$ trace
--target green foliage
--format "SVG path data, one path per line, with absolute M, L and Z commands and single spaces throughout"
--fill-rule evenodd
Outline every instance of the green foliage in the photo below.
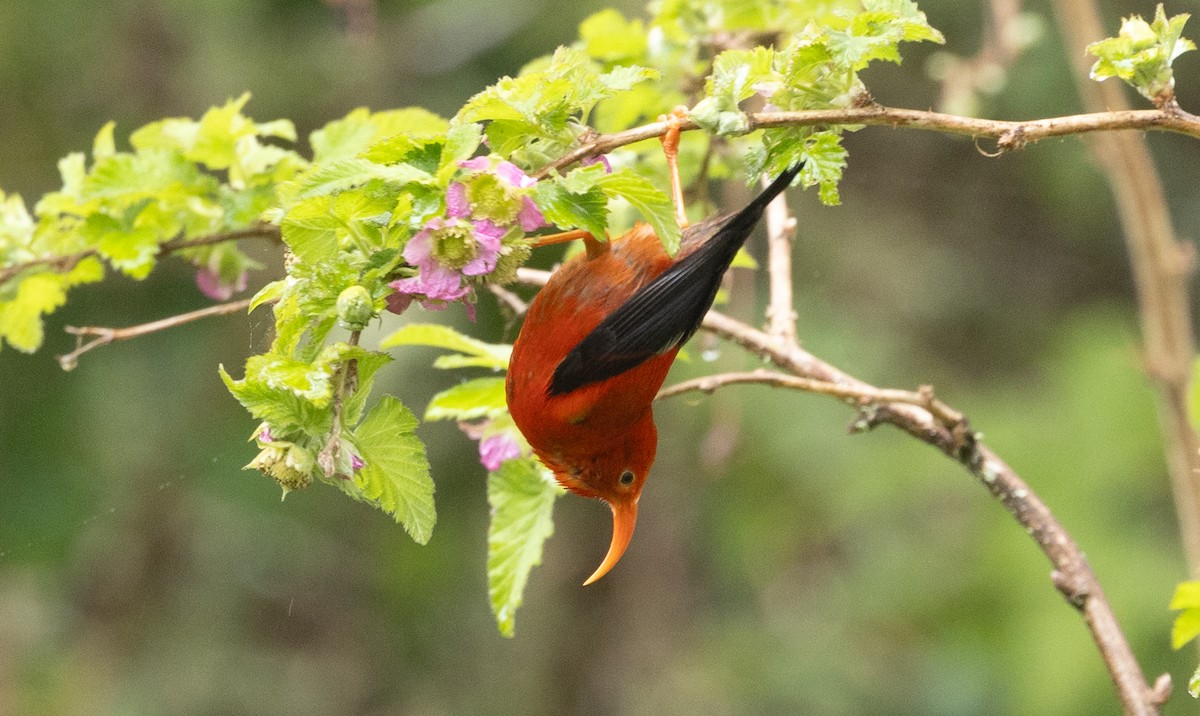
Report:
M 391 396 L 384 396 L 354 432 L 354 442 L 361 450 L 365 465 L 354 473 L 353 484 L 363 498 L 393 516 L 418 543 L 425 544 L 430 538 L 436 519 L 433 497 L 434 490 L 424 445 L 414 433 L 418 420 L 400 401 Z
M 1182 610 L 1175 620 L 1172 630 L 1172 648 L 1179 649 L 1190 641 L 1200 635 L 1200 581 L 1182 582 L 1177 587 L 1170 604 L 1170 610 Z
M 867 0 L 858 13 L 836 8 L 821 26 L 808 25 L 794 35 L 780 48 L 757 47 L 749 50 L 727 50 L 716 57 L 706 83 L 707 96 L 690 109 L 689 116 L 706 129 L 718 135 L 739 136 L 751 130 L 751 122 L 740 105 L 757 94 L 782 111 L 846 108 L 869 100 L 869 95 L 858 74 L 874 60 L 900 62 L 899 43 L 918 41 L 945 42 L 941 34 L 929 25 L 925 16 L 911 0 Z M 832 206 L 839 202 L 837 186 L 847 162 L 838 134 L 849 126 L 817 131 L 807 127 L 785 127 L 763 131 L 760 142 L 747 147 L 748 168 L 752 179 L 761 173 L 778 174 L 801 159 L 806 162 L 800 181 L 805 186 L 819 185 L 821 202 Z
M 43 336 L 41 316 L 63 305 L 68 288 L 103 278 L 103 265 L 89 257 L 98 256 L 134 279 L 144 279 L 156 264 L 163 242 L 182 241 L 249 226 L 276 203 L 276 188 L 307 165 L 297 153 L 263 142 L 269 139 L 295 140 L 295 131 L 286 119 L 258 124 L 242 113 L 248 94 L 207 111 L 199 120 L 173 118 L 151 123 L 134 131 L 130 138 L 132 151 L 117 151 L 112 122 L 104 126 L 94 138 L 91 167 L 82 153 L 71 154 L 59 163 L 63 189 L 44 196 L 35 207 L 36 220 L 31 218 L 18 197 L 0 198 L 0 337 L 19 349 L 32 352 L 40 347 Z M 203 270 L 212 271 L 222 283 L 231 284 L 256 264 L 231 245 L 190 248 L 183 255 Z
M 487 569 L 490 601 L 500 631 L 504 636 L 513 637 L 516 611 L 520 606 L 531 569 L 541 563 L 543 544 L 553 533 L 552 511 L 556 498 L 564 492 L 547 469 L 533 458 L 506 461 L 498 471 L 488 476 L 488 502 L 493 514 L 488 534 Z
M 275 333 L 269 351 L 248 358 L 240 379 L 219 368 L 228 390 L 262 424 L 254 434 L 259 453 L 249 465 L 277 481 L 286 493 L 322 481 L 395 517 L 418 543 L 428 541 L 435 522 L 432 482 L 413 414 L 392 396 L 383 396 L 368 413 L 366 403 L 376 372 L 391 360 L 388 354 L 358 345 L 359 334 L 386 310 L 402 313 L 415 302 L 432 309 L 473 301 L 485 283 L 509 281 L 529 255 L 529 234 L 545 223 L 601 236 L 640 215 L 674 254 L 681 233 L 667 192 L 661 148 L 654 140 L 617 148 L 602 161 L 567 163 L 563 158 L 601 133 L 628 130 L 691 100 L 690 116 L 706 131 L 683 137 L 680 154 L 684 177 L 699 182 L 734 175 L 737 162 L 747 164 L 753 179 L 804 161 L 801 184 L 819 187 L 821 201 L 834 205 L 847 159 L 839 128 L 786 127 L 755 132 L 745 109 L 751 101 L 787 111 L 849 107 L 870 98 L 858 73 L 874 61 L 900 62 L 900 42 L 943 41 L 912 0 L 878 0 L 782 3 L 766 0 L 665 0 L 640 20 L 607 9 L 583 20 L 577 40 L 474 95 L 450 120 L 416 107 L 374 112 L 360 107 L 310 133 L 311 161 L 285 146 L 298 140 L 290 121 L 256 122 L 245 114 L 248 93 L 209 110 L 198 119 L 169 118 L 138 128 L 121 151 L 111 122 L 95 136 L 91 159 L 75 153 L 60 161 L 63 188 L 40 199 L 32 217 L 19 197 L 0 196 L 0 339 L 22 350 L 35 350 L 43 340 L 42 316 L 62 305 L 71 286 L 103 278 L 103 262 L 137 280 L 154 271 L 166 241 L 205 239 L 200 246 L 171 245 L 198 268 L 215 296 L 240 290 L 253 263 L 231 242 L 213 241 L 217 233 L 255 228 L 280 236 L 287 249 L 286 277 L 261 287 L 250 306 L 272 306 Z M 488 482 L 494 518 L 489 538 L 489 589 L 500 630 L 508 635 L 528 577 L 552 528 L 550 513 L 559 488 L 535 460 L 529 457 L 507 460 Z M 476 421 L 466 428 L 476 439 L 507 438 L 517 433 L 506 410 L 503 378 L 488 376 L 469 379 L 434 396 L 424 415 L 429 420 Z M 384 338 L 380 350 L 426 345 L 450 351 L 434 359 L 435 367 L 505 370 L 512 347 L 484 343 L 442 326 L 414 322 Z M 731 32 L 775 44 L 728 50 Z M 699 77 L 707 77 L 700 97 L 691 97 Z
M 490 344 L 464 335 L 447 326 L 436 324 L 407 324 L 381 341 L 381 348 L 388 348 L 406 346 L 424 346 L 441 348 L 455 352 L 446 356 L 440 356 L 433 365 L 438 368 L 484 367 L 499 370 L 507 368 L 512 346 L 499 344 Z
M 1156 9 L 1154 21 L 1147 23 L 1139 14 L 1124 18 L 1118 36 L 1093 43 L 1086 50 L 1098 59 L 1091 71 L 1092 79 L 1102 80 L 1117 76 L 1132 86 L 1146 98 L 1159 105 L 1174 98 L 1174 80 L 1172 64 L 1177 57 L 1187 51 L 1196 49 L 1195 43 L 1182 37 L 1183 27 L 1190 16 L 1186 13 L 1167 18 L 1161 2 Z
M 486 134 L 493 150 L 525 167 L 542 164 L 569 149 L 586 129 L 587 117 L 598 102 L 630 89 L 639 83 L 658 77 L 654 70 L 632 65 L 616 67 L 606 73 L 599 63 L 580 50 L 561 46 L 551 57 L 533 61 L 516 77 L 506 77 L 469 100 L 455 117 L 456 122 L 487 122 Z
M 1173 649 L 1180 649 L 1193 639 L 1200 635 L 1200 581 L 1191 581 L 1178 584 L 1170 604 L 1171 610 L 1182 610 L 1176 617 L 1172 627 L 1171 641 Z M 1200 698 L 1200 666 L 1188 681 L 1188 693 L 1195 698 Z

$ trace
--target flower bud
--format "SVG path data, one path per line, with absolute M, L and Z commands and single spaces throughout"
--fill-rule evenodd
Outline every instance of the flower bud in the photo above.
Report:
M 339 295 L 336 301 L 336 309 L 339 322 L 343 327 L 354 331 L 363 330 L 367 325 L 375 313 L 373 301 L 369 292 L 364 286 L 354 285 L 343 290 Z

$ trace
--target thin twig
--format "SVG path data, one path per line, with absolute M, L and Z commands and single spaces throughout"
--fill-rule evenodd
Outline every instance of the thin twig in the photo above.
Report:
M 870 125 L 914 128 L 973 137 L 989 137 L 997 140 L 997 155 L 1046 138 L 1125 129 L 1169 131 L 1200 138 L 1200 118 L 1172 105 L 1161 109 L 1101 112 L 1024 121 L 1005 121 L 973 118 L 928 111 L 885 107 L 873 104 L 869 106 L 830 110 L 787 111 L 749 113 L 749 130 L 790 126 Z M 534 174 L 538 178 L 589 157 L 599 155 L 636 142 L 659 137 L 667 131 L 669 122 L 660 121 L 610 134 L 595 135 L 573 150 L 546 165 Z M 699 129 L 694 121 L 685 119 L 678 124 L 681 132 Z
M 695 391 L 709 393 L 726 386 L 738 384 L 759 384 L 834 396 L 861 407 L 876 406 L 892 403 L 915 405 L 926 409 L 948 428 L 954 430 L 964 423 L 963 415 L 936 398 L 931 387 L 923 385 L 919 391 L 874 388 L 870 386 L 839 384 L 759 369 L 751 372 L 739 372 L 710 375 L 678 383 L 661 390 L 655 400 L 660 400 Z
M 499 300 L 510 308 L 516 316 L 521 316 L 527 311 L 528 307 L 527 303 L 514 293 L 503 287 L 497 284 L 489 283 L 487 286 L 488 290 L 496 296 Z
M 77 346 L 74 351 L 56 357 L 64 371 L 70 371 L 76 367 L 80 356 L 89 351 L 116 341 L 125 340 L 172 328 L 194 321 L 213 316 L 225 315 L 244 310 L 250 305 L 251 298 L 215 305 L 187 313 L 133 326 L 120 328 L 102 327 L 65 327 L 65 331 L 77 337 Z M 84 336 L 93 336 L 92 340 L 84 342 Z
M 281 239 L 279 227 L 267 224 L 257 224 L 246 228 L 222 232 L 191 239 L 173 239 L 159 245 L 158 252 L 159 256 L 195 248 L 231 241 L 249 238 L 265 238 L 275 240 Z M 26 270 L 41 266 L 47 266 L 59 273 L 67 272 L 74 268 L 80 261 L 99 254 L 98 248 L 90 248 L 66 255 L 42 257 L 0 268 L 0 285 Z
M 1136 134 L 1096 135 L 1091 148 L 1111 188 L 1122 225 L 1135 283 L 1144 350 L 1144 367 L 1157 394 L 1158 414 L 1182 540 L 1192 578 L 1200 578 L 1200 441 L 1192 427 L 1187 410 L 1192 361 L 1195 354 L 1189 293 L 1194 272 L 1193 247 L 1177 240 L 1166 201 L 1165 192 L 1144 138 Z M 1060 28 L 1068 47 L 1081 47 L 1106 35 L 1094 5 L 1088 0 L 1058 0 L 1056 7 Z M 1083 52 L 1073 53 L 1078 88 L 1086 108 L 1119 108 L 1127 106 L 1124 87 L 1114 80 L 1101 83 L 1086 81 L 1089 60 Z
M 768 260 L 769 300 L 766 312 L 769 333 L 785 344 L 796 341 L 796 324 L 797 316 L 793 303 L 792 249 L 797 223 L 795 218 L 789 213 L 785 191 L 770 202 L 765 211 L 765 219 L 768 241 Z M 761 180 L 765 187 L 770 183 L 771 177 L 764 175 Z

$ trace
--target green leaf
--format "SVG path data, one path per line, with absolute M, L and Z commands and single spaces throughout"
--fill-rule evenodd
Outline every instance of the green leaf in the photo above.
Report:
M 439 393 L 432 398 L 426 409 L 425 420 L 472 420 L 484 417 L 492 417 L 506 412 L 505 382 L 504 378 L 486 377 L 466 381 Z
M 647 36 L 641 20 L 628 20 L 617 10 L 610 8 L 595 13 L 584 20 L 579 27 L 579 35 L 584 44 L 584 49 L 591 57 L 607 62 L 616 62 L 641 58 L 647 51 Z
M 848 153 L 842 145 L 840 134 L 828 130 L 813 134 L 804 142 L 803 149 L 804 167 L 801 172 L 801 183 L 806 186 L 819 185 L 819 197 L 823 204 L 831 206 L 841 203 L 838 188 L 847 160 Z
M 153 268 L 159 249 L 160 237 L 158 232 L 151 228 L 135 228 L 103 214 L 91 214 L 84 223 L 80 230 L 82 236 L 99 251 L 100 255 L 109 260 L 111 264 L 133 278 L 139 280 L 144 279 Z
M 607 198 L 604 192 L 596 187 L 576 192 L 571 191 L 567 185 L 572 172 L 567 179 L 540 181 L 534 188 L 532 199 L 548 222 L 564 230 L 579 228 L 587 231 L 601 240 L 606 239 L 607 225 Z
M 293 428 L 311 436 L 319 436 L 329 432 L 332 419 L 331 408 L 333 365 L 300 361 L 273 354 L 251 356 L 247 361 L 244 379 L 234 380 L 221 365 L 219 372 L 227 387 L 237 400 L 254 416 L 278 428 Z
M 1158 4 L 1153 22 L 1147 23 L 1139 14 L 1124 18 L 1118 37 L 1098 41 L 1088 46 L 1086 51 L 1098 58 L 1091 71 L 1092 79 L 1103 80 L 1109 77 L 1118 77 L 1137 89 L 1144 97 L 1158 103 L 1174 96 L 1174 80 L 1172 66 L 1173 60 L 1185 52 L 1196 49 L 1195 43 L 1181 35 L 1189 14 L 1179 14 L 1168 19 L 1162 4 Z
M 402 163 L 384 165 L 360 158 L 334 160 L 315 165 L 281 188 L 284 204 L 336 193 L 377 180 L 399 186 L 410 183 L 419 183 L 431 181 L 430 175 L 408 164 Z
M 65 303 L 67 289 L 71 286 L 98 281 L 103 277 L 103 266 L 95 258 L 86 258 L 78 263 L 72 270 L 64 274 L 48 272 L 20 276 L 14 297 L 8 300 L 0 300 L 0 346 L 4 340 L 20 351 L 31 353 L 37 350 L 43 342 L 44 334 L 41 316 L 53 312 Z
M 647 179 L 628 170 L 624 170 L 602 176 L 597 183 L 607 196 L 624 198 L 642 215 L 654 230 L 668 253 L 672 255 L 678 252 L 682 230 L 676 222 L 674 205 L 668 196 L 657 188 Z
M 329 197 L 319 196 L 296 204 L 289 209 L 281 225 L 282 238 L 296 256 L 302 261 L 308 264 L 316 264 L 332 258 L 337 250 L 337 229 L 343 225 L 332 212 L 332 202 Z
M 105 158 L 114 155 L 116 152 L 114 136 L 115 122 L 109 121 L 99 130 L 94 139 L 93 144 L 93 158 L 97 160 Z
M 1178 584 L 1169 606 L 1169 609 L 1174 610 L 1193 608 L 1200 608 L 1200 581 L 1189 581 Z
M 1179 649 L 1200 634 L 1200 581 L 1191 581 L 1178 584 L 1170 604 L 1170 610 L 1183 610 L 1175 619 L 1172 629 L 1172 645 L 1173 649 Z
M 1194 698 L 1200 698 L 1200 666 L 1197 669 L 1189 679 L 1187 689 L 1188 687 L 1188 693 Z
M 488 480 L 488 500 L 492 514 L 488 537 L 488 552 L 487 569 L 490 600 L 500 633 L 508 638 L 514 635 L 515 613 L 521 604 L 531 570 L 541 562 L 544 542 L 553 532 L 552 513 L 555 499 L 564 491 L 554 482 L 552 475 L 533 458 L 506 461 Z
M 310 135 L 310 143 L 313 148 L 315 162 L 320 163 L 353 158 L 362 154 L 374 145 L 384 140 L 405 137 L 408 141 L 389 142 L 389 147 L 397 153 L 381 151 L 371 158 L 375 161 L 384 162 L 399 159 L 401 154 L 414 146 L 444 135 L 448 127 L 447 120 L 419 106 L 400 109 L 374 113 L 365 108 L 358 108 L 348 113 L 344 118 L 330 122 Z
M 478 149 L 482 139 L 482 129 L 479 124 L 471 123 L 460 123 L 456 122 L 450 128 L 446 136 L 446 144 L 442 151 L 438 173 L 438 181 L 447 182 L 458 170 L 459 163 L 472 157 Z
M 1200 609 L 1195 608 L 1185 610 L 1178 615 L 1173 624 L 1171 637 L 1173 649 L 1179 649 L 1200 634 Z
M 511 351 L 511 346 L 504 344 L 490 344 L 464 335 L 447 326 L 436 324 L 409 324 L 402 327 L 383 340 L 379 346 L 385 348 L 412 345 L 436 347 L 458 352 L 479 359 L 478 365 L 499 370 L 506 369 Z
M 249 306 L 247 312 L 252 312 L 258 307 L 264 304 L 279 301 L 288 283 L 284 279 L 270 282 L 262 287 L 252 298 Z
M 436 515 L 433 496 L 434 490 L 424 446 L 414 433 L 417 423 L 415 416 L 396 397 L 384 395 L 354 432 L 355 442 L 362 451 L 365 465 L 355 473 L 354 479 L 365 498 L 396 519 L 418 544 L 428 543 L 436 520 Z

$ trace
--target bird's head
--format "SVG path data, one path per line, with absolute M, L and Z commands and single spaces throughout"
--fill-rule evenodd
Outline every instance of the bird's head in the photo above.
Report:
M 648 418 L 623 435 L 621 439 L 606 445 L 604 451 L 571 461 L 556 459 L 546 460 L 560 483 L 567 489 L 582 496 L 601 499 L 610 505 L 613 516 L 613 533 L 608 551 L 602 563 L 584 583 L 585 586 L 598 580 L 610 571 L 621 558 L 631 540 L 636 524 L 639 499 L 648 473 L 655 457 L 657 438 L 653 420 Z

